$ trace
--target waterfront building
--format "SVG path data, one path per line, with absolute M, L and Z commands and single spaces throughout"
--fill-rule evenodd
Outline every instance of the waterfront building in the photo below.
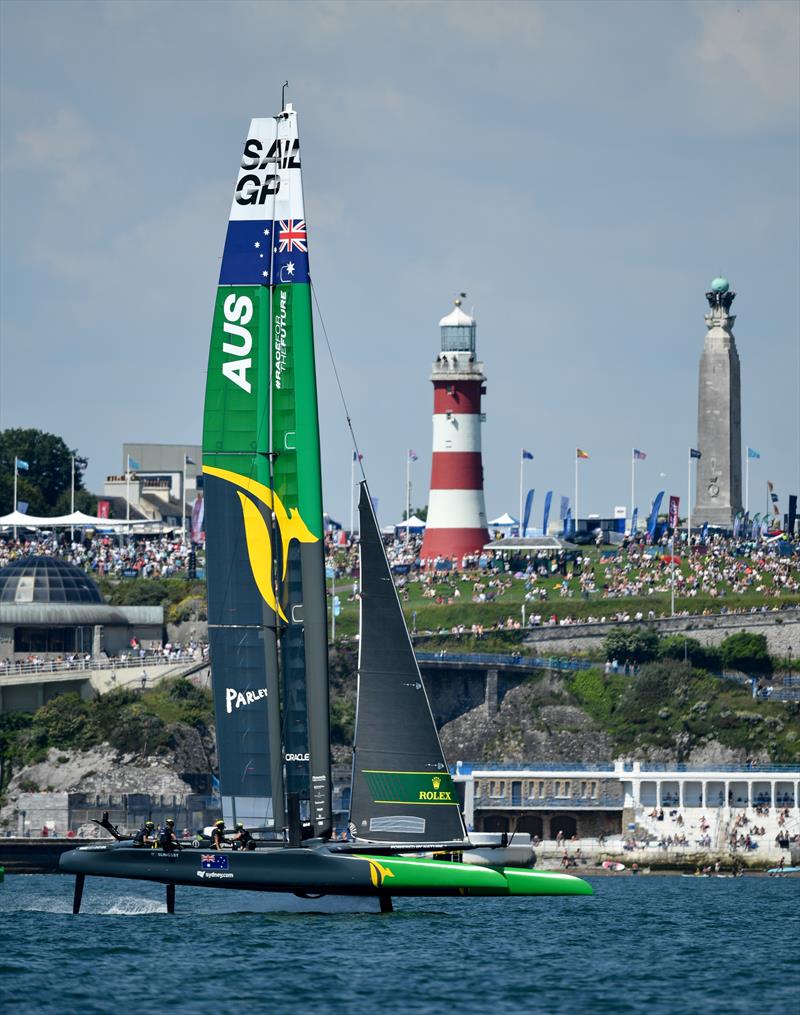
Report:
M 83 665 L 85 658 L 99 659 L 130 652 L 132 644 L 147 651 L 161 645 L 164 620 L 163 606 L 112 606 L 106 603 L 95 580 L 76 566 L 61 559 L 39 556 L 23 556 L 0 569 L 0 713 L 11 711 L 33 711 L 51 699 L 68 691 L 77 691 L 88 698 L 98 692 L 92 685 L 93 677 Z
M 483 363 L 476 361 L 476 321 L 463 311 L 459 298 L 452 312 L 440 320 L 441 350 L 432 368 L 431 379 L 434 391 L 432 468 L 427 523 L 420 556 L 423 561 L 441 557 L 461 559 L 464 555 L 480 551 L 489 540 L 484 498 L 481 441 L 481 425 L 485 417 L 481 411 L 481 399 L 486 390 Z
M 704 316 L 707 329 L 699 371 L 698 417 L 698 449 L 701 455 L 697 464 L 696 505 L 692 514 L 694 523 L 700 525 L 706 523 L 731 530 L 736 513 L 742 509 L 741 379 L 739 357 L 732 329 L 736 318 L 730 311 L 735 295 L 725 278 L 714 278 L 706 295 L 710 311 Z
M 202 485 L 202 450 L 200 445 L 136 443 L 124 443 L 122 450 L 122 468 L 119 474 L 107 476 L 104 485 L 104 498 L 114 502 L 114 518 L 127 518 L 126 500 L 130 505 L 130 518 L 145 519 L 178 527 L 187 525 L 195 499 Z
M 778 837 L 800 835 L 800 765 L 766 765 L 706 767 L 619 760 L 591 765 L 548 764 L 502 765 L 458 762 L 452 775 L 463 803 L 465 822 L 477 832 L 526 832 L 543 840 L 562 838 L 591 839 L 621 837 L 646 842 L 680 836 L 687 837 L 687 845 L 696 846 L 701 838 L 709 841 L 707 848 L 725 849 L 735 829 L 764 828 L 759 845 L 772 850 Z

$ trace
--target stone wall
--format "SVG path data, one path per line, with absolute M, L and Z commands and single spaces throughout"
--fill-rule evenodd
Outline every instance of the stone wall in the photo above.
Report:
M 653 621 L 645 625 L 655 628 L 660 635 L 685 634 L 706 645 L 716 645 L 730 635 L 741 631 L 766 635 L 769 653 L 780 656 L 800 656 L 800 611 L 795 608 L 773 612 L 748 614 L 678 617 Z M 612 622 L 603 624 L 584 624 L 565 627 L 545 627 L 532 629 L 524 641 L 528 650 L 540 656 L 593 652 L 602 649 L 603 640 L 615 627 L 631 625 Z M 607 602 L 609 612 L 617 608 L 624 608 L 624 600 L 612 600 Z

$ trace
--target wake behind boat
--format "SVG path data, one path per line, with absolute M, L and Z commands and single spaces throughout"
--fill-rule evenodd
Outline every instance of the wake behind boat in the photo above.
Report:
M 296 113 L 288 104 L 277 117 L 253 120 L 245 144 L 230 214 L 214 314 L 205 401 L 203 451 L 209 630 L 223 817 L 227 826 L 242 824 L 256 836 L 255 851 L 139 848 L 105 825 L 119 841 L 82 847 L 61 856 L 60 869 L 77 875 L 73 911 L 79 912 L 86 875 L 157 881 L 167 886 L 167 911 L 174 911 L 176 885 L 292 893 L 307 898 L 329 895 L 377 897 L 387 912 L 396 896 L 593 894 L 590 885 L 574 876 L 490 863 L 489 867 L 434 858 L 439 853 L 457 860 L 472 850 L 384 550 L 366 481 L 360 488 L 360 620 L 358 690 L 348 842 L 332 838 L 326 597 L 319 433 L 306 225 Z

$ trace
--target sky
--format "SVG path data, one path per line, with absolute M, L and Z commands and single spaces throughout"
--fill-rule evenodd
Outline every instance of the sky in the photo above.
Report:
M 580 513 L 612 514 L 615 505 L 629 505 L 631 448 L 648 454 L 637 466 L 637 504 L 644 513 L 658 489 L 687 498 L 687 449 L 696 443 L 698 371 L 709 283 L 720 273 L 731 282 L 742 376 L 742 438 L 762 456 L 750 464 L 751 511 L 762 508 L 767 479 L 782 497 L 800 490 L 800 5 L 789 2 L 379 2 L 23 2 L 0 2 L 0 427 L 34 427 L 55 433 L 88 458 L 87 486 L 100 493 L 105 475 L 122 471 L 122 442 L 199 443 L 212 310 L 233 187 L 250 118 L 279 112 L 282 82 L 299 115 L 311 268 L 323 317 L 382 524 L 398 519 L 405 505 L 406 451 L 414 448 L 412 504 L 427 504 L 432 440 L 430 367 L 439 349 L 438 322 L 461 290 L 476 318 L 478 351 L 487 375 L 483 447 L 487 515 L 518 511 L 520 448 L 535 454 L 525 471 L 525 488 L 535 487 L 534 524 L 539 524 L 545 490 L 574 497 L 575 447 L 591 455 L 580 467 Z M 322 329 L 316 328 L 325 505 L 332 516 L 349 523 L 351 444 Z

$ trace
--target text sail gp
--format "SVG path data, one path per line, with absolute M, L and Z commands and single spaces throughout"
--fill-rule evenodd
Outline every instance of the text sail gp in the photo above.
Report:
M 311 821 L 315 835 L 325 837 L 331 829 L 327 654 L 320 457 L 307 243 L 296 114 L 290 104 L 280 116 L 253 120 L 246 138 L 230 213 L 215 307 L 206 392 L 203 444 L 210 649 L 213 672 L 222 804 L 225 822 L 280 831 L 286 826 L 286 794 L 299 794 L 301 815 Z

